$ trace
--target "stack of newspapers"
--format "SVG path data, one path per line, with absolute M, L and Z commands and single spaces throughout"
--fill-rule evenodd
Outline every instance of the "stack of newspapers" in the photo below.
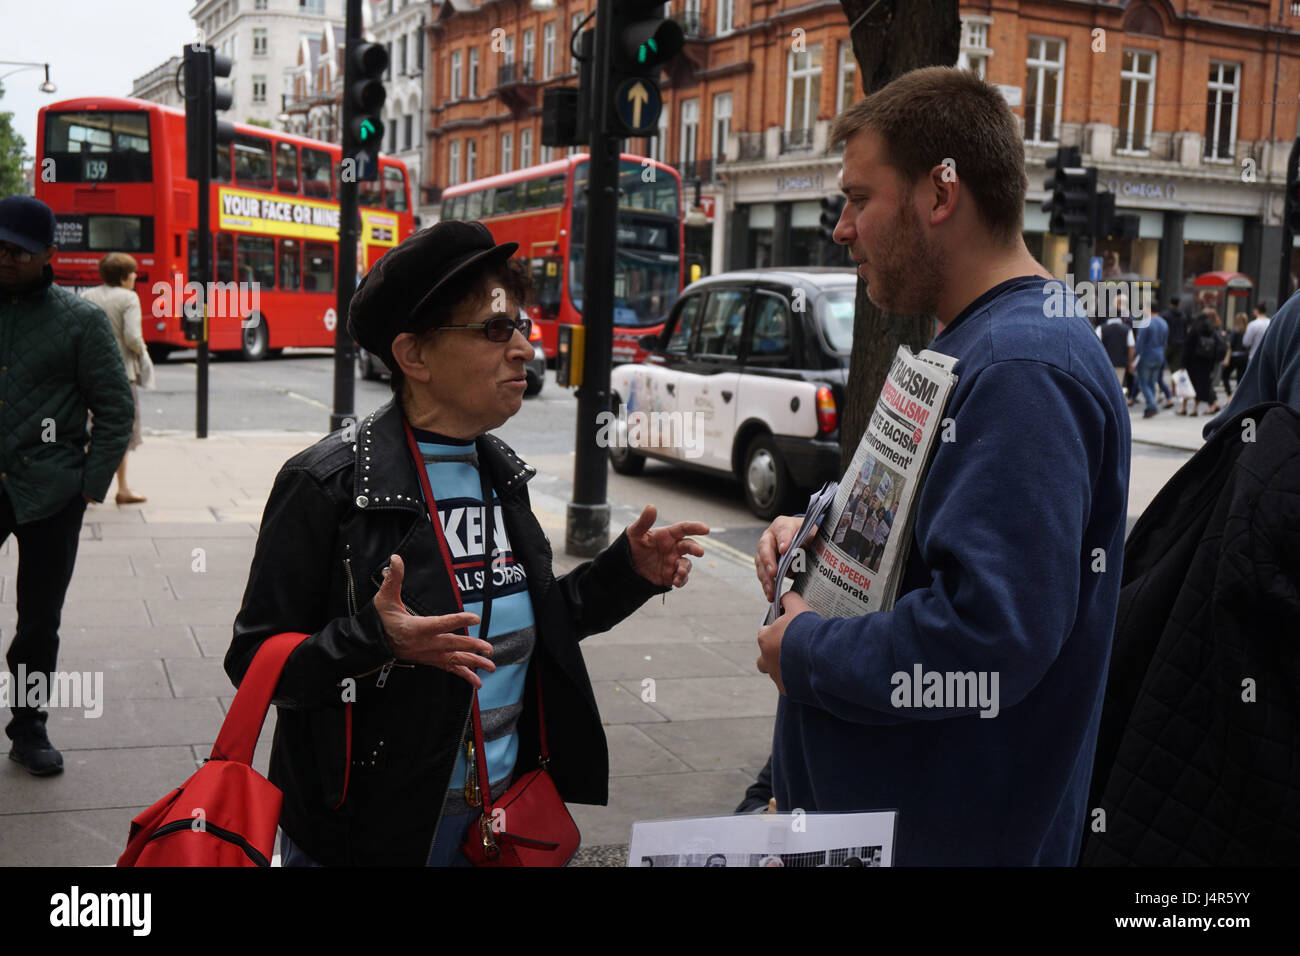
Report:
M 793 570 L 793 589 L 822 617 L 851 617 L 893 607 L 906 561 L 920 488 L 944 427 L 944 411 L 957 382 L 955 358 L 927 349 L 915 355 L 905 346 L 900 346 L 856 453 L 841 481 L 826 484 L 811 498 L 801 527 L 782 558 L 776 575 L 779 583 Z M 780 588 L 764 622 L 769 623 L 779 615 Z

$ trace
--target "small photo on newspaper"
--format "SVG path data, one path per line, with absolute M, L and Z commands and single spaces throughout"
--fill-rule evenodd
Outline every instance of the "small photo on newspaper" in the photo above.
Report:
M 637 821 L 633 826 L 628 865 L 644 867 L 874 867 L 891 866 L 897 814 L 891 810 L 859 813 L 763 813 L 653 821 Z
M 903 475 L 868 454 L 858 471 L 848 497 L 847 505 L 831 537 L 831 542 L 851 560 L 864 566 L 873 573 L 879 572 L 881 558 L 890 537 L 904 485 Z

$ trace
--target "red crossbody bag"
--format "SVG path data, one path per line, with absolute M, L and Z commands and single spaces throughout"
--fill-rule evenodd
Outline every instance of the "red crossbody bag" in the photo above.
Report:
M 474 737 L 475 768 L 484 811 L 467 835 L 461 851 L 476 866 L 564 866 L 575 853 L 581 840 L 579 832 L 547 770 L 549 759 L 539 672 L 536 676 L 540 747 L 539 768 L 520 776 L 498 800 L 492 800 L 476 689 L 474 693 L 471 712 Z M 422 456 L 408 421 L 402 422 L 433 526 L 460 611 L 464 609 L 450 556 Z M 480 461 L 484 515 L 484 541 L 490 544 L 494 539 L 494 510 L 491 485 Z M 485 563 L 480 634 L 485 639 L 489 632 L 493 578 L 491 563 Z

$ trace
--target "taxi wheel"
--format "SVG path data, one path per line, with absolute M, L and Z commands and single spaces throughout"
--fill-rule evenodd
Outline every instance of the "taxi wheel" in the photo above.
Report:
M 783 513 L 793 487 L 793 483 L 783 459 L 770 435 L 763 434 L 755 437 L 750 443 L 746 452 L 741 477 L 747 505 L 756 516 L 765 519 L 771 519 Z
M 646 462 L 645 456 L 637 453 L 627 446 L 624 422 L 619 421 L 615 426 L 616 432 L 609 448 L 609 454 L 610 462 L 615 472 L 624 475 L 638 475 L 642 473 Z M 617 410 L 622 401 L 616 393 L 612 398 L 612 407 Z

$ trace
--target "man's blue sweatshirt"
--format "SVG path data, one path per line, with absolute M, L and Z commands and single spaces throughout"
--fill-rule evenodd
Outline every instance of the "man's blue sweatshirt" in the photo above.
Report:
M 959 381 L 945 415 L 954 421 L 953 440 L 939 444 L 916 506 L 915 529 L 899 599 L 892 610 L 850 619 L 825 619 L 807 612 L 789 623 L 779 661 L 786 694 L 779 702 L 773 749 L 774 792 L 781 811 L 899 811 L 895 860 L 900 865 L 1073 865 L 1087 818 L 1086 802 L 1119 592 L 1130 461 L 1128 409 L 1105 351 L 1072 297 L 1058 282 L 1033 277 L 1010 280 L 984 293 L 938 335 L 929 348 L 957 357 Z M 912 675 L 918 663 L 923 672 L 997 674 L 998 715 L 981 718 L 978 707 L 899 707 L 892 704 L 898 672 Z

